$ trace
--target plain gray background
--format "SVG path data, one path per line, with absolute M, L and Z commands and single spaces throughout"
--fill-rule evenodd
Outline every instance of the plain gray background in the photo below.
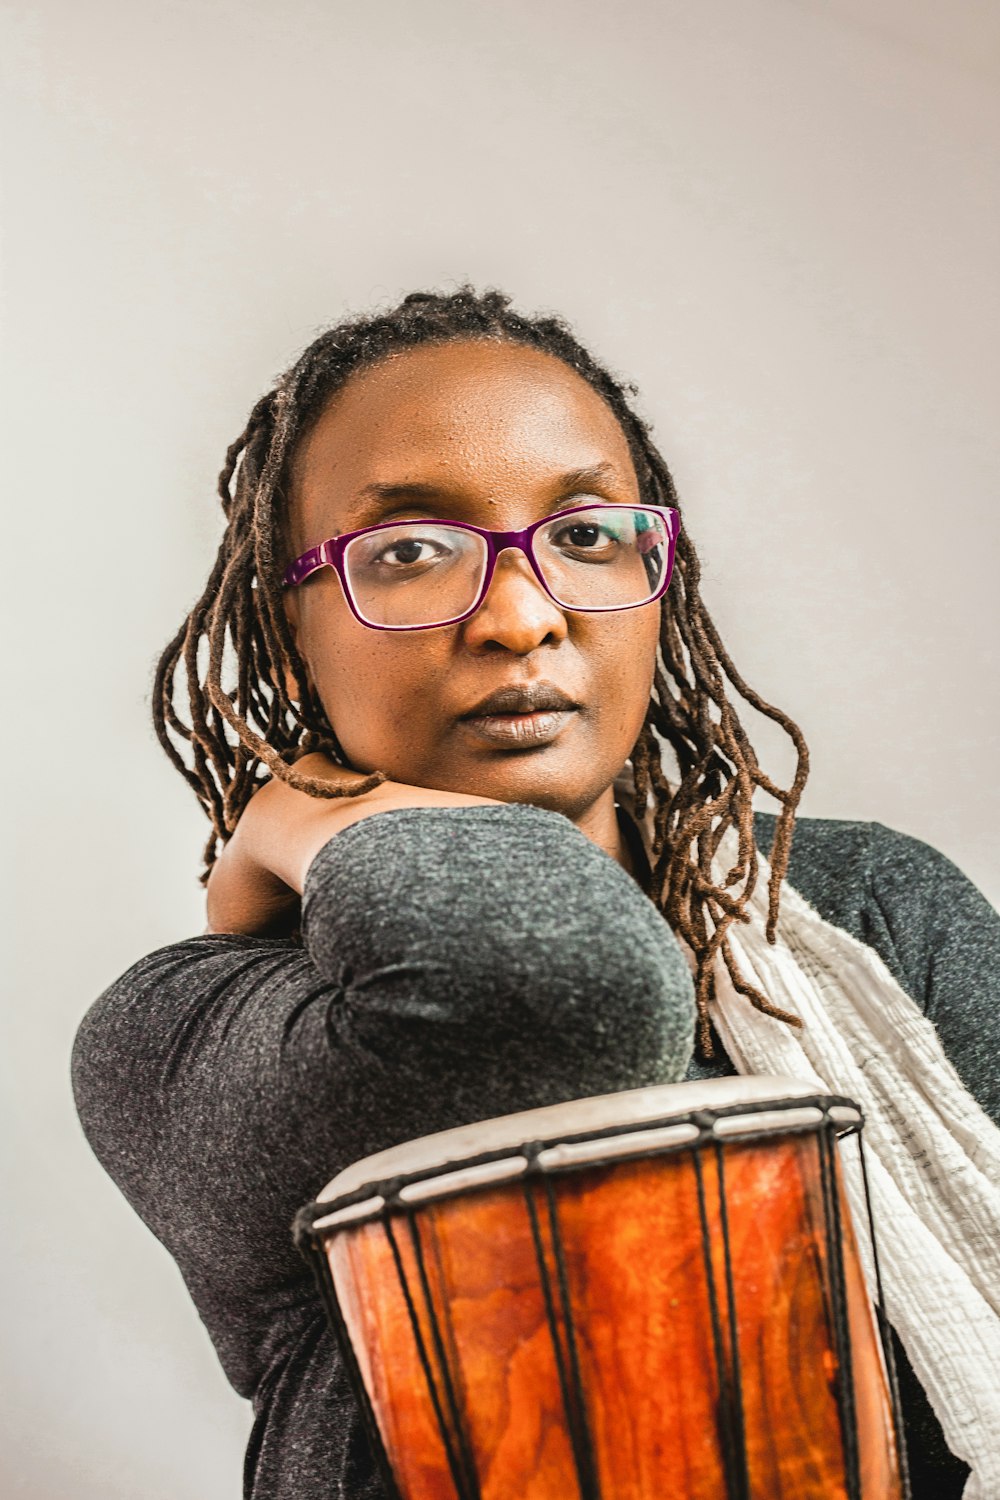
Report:
M 529 309 L 561 309 L 608 363 L 637 381 L 706 563 L 706 596 L 744 673 L 804 726 L 815 761 L 806 813 L 882 820 L 935 843 L 999 898 L 996 647 L 1000 211 L 996 165 L 1000 12 L 991 0 L 652 0 L 614 5 L 565 0 L 391 3 L 41 0 L 4 6 L 4 703 L 5 808 L 12 824 L 7 951 L 12 979 L 3 1053 L 6 1226 L 4 1494 L 24 1500 L 236 1500 L 249 1411 L 229 1391 L 172 1263 L 97 1168 L 75 1124 L 67 1056 L 81 1012 L 136 956 L 203 926 L 197 859 L 208 826 L 148 727 L 153 660 L 201 589 L 220 532 L 213 479 L 253 400 L 321 326 L 421 286 L 499 283 Z

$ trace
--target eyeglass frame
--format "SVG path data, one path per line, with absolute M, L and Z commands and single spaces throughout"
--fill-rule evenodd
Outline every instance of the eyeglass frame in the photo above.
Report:
M 526 556 L 534 574 L 545 593 L 562 609 L 575 613 L 601 613 L 643 607 L 662 597 L 671 581 L 680 526 L 680 514 L 678 508 L 644 504 L 630 505 L 598 500 L 588 505 L 577 505 L 548 515 L 521 530 L 498 531 L 447 518 L 402 517 L 331 537 L 309 549 L 288 565 L 282 579 L 282 587 L 297 587 L 320 568 L 328 565 L 337 573 L 347 604 L 355 618 L 367 628 L 397 632 L 440 628 L 462 622 L 476 613 L 487 596 L 501 551 L 517 549 Z M 381 625 L 364 618 L 353 597 L 343 559 L 347 546 L 359 537 L 406 524 L 422 524 L 449 527 L 473 533 L 483 538 L 487 547 L 487 558 L 482 582 L 474 604 L 461 615 L 430 624 L 414 625 Z M 668 554 L 663 579 L 650 597 L 635 604 L 595 606 L 570 606 L 559 600 L 546 583 L 533 550 L 533 534 L 552 521 L 597 508 L 643 511 L 659 516 L 666 526 Z

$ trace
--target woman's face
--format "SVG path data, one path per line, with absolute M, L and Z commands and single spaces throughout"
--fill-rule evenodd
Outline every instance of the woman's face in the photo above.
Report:
M 284 595 L 296 640 L 335 733 L 352 766 L 365 772 L 380 768 L 394 781 L 550 807 L 578 821 L 612 796 L 610 788 L 639 736 L 650 694 L 659 632 L 660 603 L 602 615 L 562 610 L 540 587 L 523 552 L 501 553 L 487 597 L 473 617 L 429 630 L 383 632 L 361 625 L 350 612 L 334 569 L 324 568 Z M 634 505 L 641 500 L 627 442 L 611 410 L 590 386 L 557 358 L 509 342 L 463 341 L 405 351 L 354 377 L 331 401 L 299 449 L 293 467 L 291 530 L 295 557 L 326 538 L 391 518 L 449 518 L 499 530 L 518 530 L 561 508 L 593 499 Z M 490 693 L 543 685 L 554 689 L 573 705 L 560 713 L 485 724 L 468 715 Z

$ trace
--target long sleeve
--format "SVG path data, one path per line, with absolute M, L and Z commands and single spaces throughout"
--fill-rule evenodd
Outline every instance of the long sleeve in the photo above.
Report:
M 309 1273 L 291 1244 L 294 1213 L 349 1162 L 404 1139 L 534 1105 L 682 1077 L 691 1046 L 693 1007 L 690 974 L 666 922 L 632 879 L 559 814 L 515 806 L 387 812 L 362 821 L 324 845 L 308 871 L 303 901 L 303 943 L 202 935 L 142 958 L 96 1002 L 80 1027 L 74 1054 L 74 1083 L 81 1120 L 96 1153 L 141 1216 L 176 1259 L 233 1386 L 253 1400 L 256 1419 L 246 1467 L 246 1494 L 256 1500 L 325 1500 L 332 1494 L 375 1500 L 379 1492 L 353 1400 Z
M 869 922 L 873 931 L 881 922 L 893 949 L 904 985 L 934 1023 L 946 1054 L 971 1093 L 995 1123 L 1000 1123 L 1000 915 L 956 865 L 937 850 L 916 839 L 874 823 L 872 827 Z

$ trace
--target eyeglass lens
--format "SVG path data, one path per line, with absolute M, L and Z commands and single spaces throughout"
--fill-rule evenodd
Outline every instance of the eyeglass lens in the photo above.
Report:
M 476 533 L 438 522 L 406 521 L 355 538 L 345 549 L 344 561 L 349 589 L 360 614 L 373 625 L 404 627 L 447 623 L 470 611 L 481 589 L 488 559 L 487 541 Z M 657 594 L 669 559 L 669 544 L 664 520 L 654 512 L 617 505 L 603 505 L 552 518 L 533 535 L 533 550 L 538 567 L 555 600 L 569 609 L 612 610 L 643 603 Z

